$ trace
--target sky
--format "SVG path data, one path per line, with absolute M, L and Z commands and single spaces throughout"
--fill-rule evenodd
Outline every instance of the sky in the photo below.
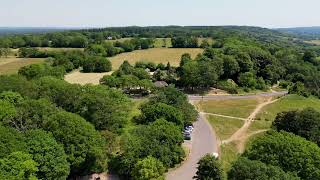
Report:
M 256 26 L 272 28 L 285 27 L 295 27 L 320 26 L 320 0 L 0 0 L 0 27 L 100 27 L 123 26 L 131 26 L 135 25 L 139 26 L 174 25 L 214 25 L 239 25 Z

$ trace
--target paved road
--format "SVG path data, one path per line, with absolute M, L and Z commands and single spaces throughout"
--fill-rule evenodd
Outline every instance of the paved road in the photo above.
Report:
M 199 96 L 189 95 L 188 98 L 193 101 L 196 100 L 216 100 L 233 99 L 244 99 L 260 97 L 264 97 L 281 96 L 285 95 L 289 92 L 285 91 L 281 91 L 283 92 L 277 92 L 263 93 L 251 95 L 217 95 Z
M 197 163 L 201 157 L 202 157 L 208 153 L 212 153 L 218 151 L 217 143 L 218 145 L 217 140 L 215 136 L 211 127 L 205 119 L 204 115 L 200 114 L 197 122 L 194 123 L 194 130 L 192 134 L 191 150 L 190 155 L 186 161 L 178 168 L 174 170 L 169 172 L 166 176 L 166 180 L 192 180 L 192 178 L 195 174 L 197 169 Z

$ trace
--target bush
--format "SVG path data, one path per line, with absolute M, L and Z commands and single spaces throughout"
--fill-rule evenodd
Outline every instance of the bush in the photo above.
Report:
M 231 94 L 238 94 L 238 87 L 237 85 L 233 80 L 229 79 L 226 81 L 219 81 L 217 84 L 217 88 L 220 89 L 224 90 Z
M 289 94 L 295 94 L 300 95 L 306 97 L 310 96 L 310 95 L 305 88 L 303 83 L 299 82 L 295 83 L 294 82 L 293 86 L 291 86 L 289 90 Z

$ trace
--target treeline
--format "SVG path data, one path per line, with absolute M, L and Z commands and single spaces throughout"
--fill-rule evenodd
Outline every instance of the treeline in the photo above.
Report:
M 75 69 L 82 69 L 82 71 L 87 73 L 92 72 L 108 72 L 112 70 L 112 64 L 107 58 L 99 56 L 92 55 L 88 55 L 87 53 L 80 51 L 67 51 L 63 52 L 55 51 L 41 51 L 37 49 L 33 48 L 21 48 L 19 51 L 19 57 L 40 58 L 47 58 L 46 62 L 42 64 L 35 64 L 23 67 L 19 70 L 19 74 L 24 76 L 28 79 L 32 79 L 37 77 L 37 78 L 45 76 L 53 76 L 62 79 L 66 73 L 70 72 Z
M 263 90 L 267 90 L 273 85 L 278 83 L 282 88 L 287 89 L 292 93 L 307 96 L 311 95 L 320 96 L 320 72 L 318 67 L 320 63 L 316 53 L 312 50 L 308 50 L 300 52 L 295 49 L 279 47 L 271 45 L 267 46 L 249 39 L 228 38 L 217 41 L 213 44 L 205 49 L 203 53 L 199 55 L 193 60 L 189 54 L 184 54 L 181 58 L 180 67 L 170 67 L 170 71 L 164 71 L 160 68 L 154 73 L 154 77 L 158 76 L 157 79 L 166 81 L 168 84 L 172 83 L 181 88 L 192 90 L 207 89 L 211 87 L 219 88 L 227 91 L 231 93 L 237 93 L 241 89 L 248 91 L 256 89 Z
M 109 42 L 105 42 L 105 41 L 98 44 L 90 44 L 85 50 L 88 54 L 93 55 L 97 55 L 107 57 L 111 57 L 124 52 L 131 52 L 135 50 L 146 49 L 148 49 L 154 47 L 154 41 L 153 39 L 139 38 L 133 38 L 135 39 L 126 40 L 122 42 L 120 41 L 116 41 L 113 43 Z
M 95 172 L 103 172 L 108 168 L 107 163 L 111 156 L 115 135 L 122 132 L 122 128 L 126 125 L 130 111 L 131 101 L 124 95 L 118 91 L 99 86 L 86 86 L 72 85 L 64 81 L 49 77 L 44 77 L 30 81 L 20 76 L 1 76 L 0 79 L 0 131 L 2 139 L 0 155 L 1 179 L 15 179 L 21 176 L 21 178 L 46 179 L 62 179 Z
M 62 32 L 42 34 L 24 35 L 9 35 L 0 37 L 0 48 L 10 48 L 33 47 L 43 47 L 66 48 L 85 48 L 92 44 L 99 44 L 103 43 L 107 40 L 116 40 L 122 38 L 118 34 L 111 32 L 105 31 L 107 32 L 96 32 L 98 33 L 93 32 L 89 33 L 90 32 L 81 32 L 83 33 L 72 31 L 68 31 L 66 32 Z M 116 42 L 116 47 L 122 47 L 127 53 L 131 49 L 144 49 L 149 48 L 151 43 L 153 45 L 152 39 L 134 38 L 134 40 L 128 41 L 125 43 L 120 42 Z

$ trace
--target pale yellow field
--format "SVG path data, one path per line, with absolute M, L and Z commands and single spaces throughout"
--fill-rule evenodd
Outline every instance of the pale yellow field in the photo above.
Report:
M 308 41 L 304 41 L 307 43 L 311 44 L 320 45 L 320 40 L 312 40 Z
M 78 71 L 75 71 L 70 73 L 66 75 L 65 76 L 65 80 L 70 83 L 73 84 L 78 84 L 82 85 L 89 84 L 98 85 L 101 78 L 106 75 L 111 75 L 112 73 L 113 72 L 101 73 L 82 73 Z
M 180 62 L 181 56 L 185 53 L 190 53 L 192 57 L 193 58 L 194 58 L 199 54 L 203 52 L 203 49 L 197 48 L 150 48 L 152 49 L 143 50 L 139 50 L 127 53 L 123 53 L 111 58 L 109 58 L 112 63 L 113 69 L 114 70 L 118 69 L 121 64 L 126 60 L 132 65 L 136 62 L 141 61 L 158 63 L 163 63 L 165 64 L 169 62 L 173 66 L 178 66 Z
M 0 58 L 0 75 L 7 74 L 13 74 L 17 73 L 20 68 L 31 64 L 36 64 L 44 62 L 46 60 L 43 58 L 19 58 L 11 57 L 9 58 Z

